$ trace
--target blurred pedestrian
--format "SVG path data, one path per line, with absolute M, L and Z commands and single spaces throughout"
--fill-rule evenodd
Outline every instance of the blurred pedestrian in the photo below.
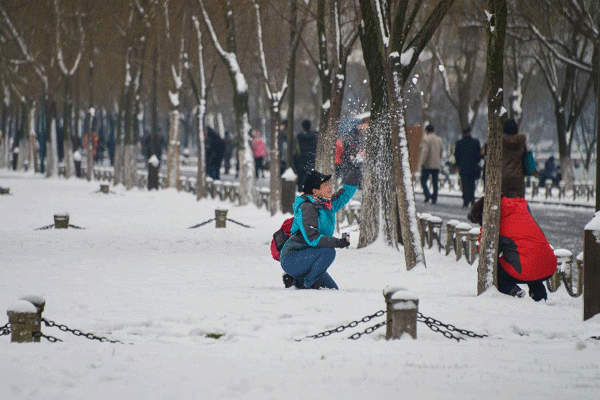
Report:
M 461 181 L 463 204 L 463 209 L 468 207 L 475 202 L 475 194 L 476 180 L 480 178 L 481 170 L 479 165 L 481 148 L 479 140 L 472 137 L 472 130 L 471 126 L 467 126 L 463 131 L 463 137 L 455 144 L 455 160 L 459 170 Z
M 302 125 L 303 131 L 297 135 L 297 139 L 300 152 L 296 166 L 298 178 L 298 190 L 301 191 L 302 185 L 307 172 L 313 169 L 315 164 L 317 144 L 317 134 L 311 128 L 311 122 L 308 120 L 303 120 Z
M 264 175 L 263 164 L 265 159 L 267 155 L 267 152 L 265 144 L 261 137 L 261 132 L 257 129 L 252 129 L 252 144 L 253 154 L 255 162 L 255 177 L 259 179 L 259 172 L 264 179 Z
M 519 133 L 518 125 L 514 119 L 510 118 L 505 121 L 502 138 L 502 180 L 501 193 L 508 197 L 525 197 L 525 177 L 523 169 L 523 154 L 527 151 L 525 135 Z
M 220 180 L 220 168 L 225 150 L 225 142 L 213 128 L 207 127 L 206 134 L 206 159 L 207 173 L 213 180 Z
M 420 147 L 419 165 L 421 168 L 421 184 L 426 204 L 430 199 L 432 204 L 436 204 L 438 195 L 438 182 L 442 159 L 443 151 L 443 146 L 442 139 L 434 133 L 434 126 L 430 124 L 426 126 L 426 133 L 421 142 Z M 428 181 L 430 175 L 432 180 L 433 193 L 430 193 L 428 186 Z

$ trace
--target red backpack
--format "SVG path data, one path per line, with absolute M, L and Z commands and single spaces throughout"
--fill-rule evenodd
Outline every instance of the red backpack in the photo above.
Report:
M 273 234 L 273 238 L 271 244 L 271 252 L 272 256 L 276 261 L 280 261 L 280 253 L 284 245 L 291 235 L 291 229 L 293 222 L 294 218 L 292 217 L 285 220 L 284 221 L 280 229 Z

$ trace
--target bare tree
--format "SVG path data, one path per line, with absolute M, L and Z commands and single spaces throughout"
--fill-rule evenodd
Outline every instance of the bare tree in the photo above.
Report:
M 506 0 L 488 0 L 486 14 L 487 54 L 487 74 L 489 83 L 488 100 L 488 135 L 486 159 L 485 201 L 484 206 L 481 242 L 478 269 L 478 296 L 491 287 L 497 285 L 497 268 L 500 219 L 502 145 L 501 137 L 506 111 L 503 104 L 503 77 L 504 49 L 507 15 L 507 7 Z
M 420 243 L 413 184 L 409 161 L 408 143 L 406 134 L 404 85 L 422 52 L 455 0 L 442 0 L 432 8 L 423 21 L 425 21 L 417 32 L 413 33 L 416 18 L 422 4 L 416 2 L 410 9 L 408 1 L 398 0 L 389 2 L 377 0 L 360 0 L 365 28 L 362 41 L 364 50 L 366 45 L 375 47 L 377 54 L 375 59 L 383 61 L 382 76 L 371 76 L 371 86 L 384 84 L 386 88 L 387 104 L 386 116 L 389 120 L 389 128 L 383 124 L 372 125 L 368 147 L 367 169 L 374 174 L 368 178 L 374 181 L 382 179 L 380 171 L 394 170 L 394 181 L 406 266 L 408 271 L 418 265 L 425 265 L 425 257 Z M 389 210 L 383 204 L 369 203 L 363 205 L 362 209 L 371 208 L 372 223 L 378 223 L 376 214 L 387 215 Z M 377 161 L 370 158 L 379 159 L 378 153 L 384 153 L 383 145 L 388 141 L 389 136 L 392 150 L 391 157 L 383 155 L 380 159 L 392 161 L 392 168 L 384 166 L 375 167 Z M 388 232 L 385 235 L 389 244 L 396 234 Z M 368 201 L 380 201 L 384 196 L 372 196 Z M 395 224 L 386 223 L 386 229 L 396 229 Z M 368 230 L 371 234 L 379 230 L 371 225 Z
M 204 131 L 206 111 L 207 95 L 206 80 L 205 75 L 202 37 L 199 20 L 194 16 L 192 17 L 196 33 L 198 46 L 198 63 L 200 88 L 196 87 L 195 82 L 188 69 L 190 76 L 190 82 L 192 83 L 198 105 L 197 112 L 197 123 L 196 138 L 198 150 L 198 160 L 196 180 L 197 181 L 196 194 L 197 201 L 207 196 L 205 181 L 206 172 L 205 169 L 205 143 L 203 131 Z
M 70 32 L 70 34 L 77 34 L 79 37 L 79 44 L 70 69 L 66 64 L 63 47 L 63 43 L 61 39 L 62 30 L 67 28 L 63 24 L 61 17 L 62 11 L 59 7 L 58 0 L 54 0 L 55 22 L 56 57 L 59 68 L 63 75 L 64 85 L 63 125 L 64 139 L 64 152 L 65 174 L 68 179 L 72 176 L 74 167 L 72 139 L 72 126 L 73 110 L 72 87 L 71 89 L 72 80 L 80 64 L 84 50 L 85 33 L 83 29 L 81 10 L 75 8 L 76 32 Z
M 240 166 L 240 202 L 243 206 L 249 202 L 256 204 L 258 200 L 254 171 L 254 161 L 249 133 L 250 133 L 248 96 L 248 87 L 246 79 L 241 70 L 236 51 L 235 30 L 235 20 L 230 0 L 226 0 L 223 4 L 226 16 L 228 50 L 226 51 L 221 45 L 205 7 L 203 0 L 198 0 L 201 8 L 204 20 L 214 46 L 223 62 L 226 65 L 233 89 L 233 99 L 238 148 L 238 158 Z

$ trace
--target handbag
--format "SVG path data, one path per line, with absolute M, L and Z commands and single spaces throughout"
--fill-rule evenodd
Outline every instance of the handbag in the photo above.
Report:
M 523 172 L 525 176 L 531 176 L 536 171 L 537 167 L 537 165 L 535 160 L 531 151 L 527 151 L 523 153 L 522 162 L 522 166 Z

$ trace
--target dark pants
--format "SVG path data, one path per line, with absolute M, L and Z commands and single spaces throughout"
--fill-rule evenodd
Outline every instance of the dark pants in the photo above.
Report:
M 262 171 L 264 158 L 262 157 L 256 157 L 254 158 L 255 162 L 255 177 L 258 178 L 259 178 L 259 172 L 262 172 L 262 174 L 263 178 L 264 176 L 264 171 L 263 173 Z
M 438 192 L 438 187 L 439 169 L 423 169 L 421 175 L 421 183 L 423 191 L 425 197 L 425 201 L 429 201 L 431 199 L 433 205 L 437 202 Z M 430 175 L 432 176 L 433 193 L 430 193 L 427 183 Z
M 475 201 L 475 194 L 476 180 L 474 176 L 470 175 L 460 175 L 461 179 L 462 193 L 463 203 L 463 207 L 467 207 Z
M 535 295 L 547 297 L 545 288 L 543 283 L 547 278 L 542 279 L 534 281 L 522 281 L 517 279 L 508 274 L 501 266 L 498 262 L 497 270 L 498 286 L 498 290 L 502 293 L 509 294 L 512 289 L 516 284 L 520 283 L 524 283 L 528 285 L 529 291 Z
M 326 271 L 335 259 L 336 251 L 332 248 L 314 247 L 289 254 L 281 258 L 281 266 L 286 273 L 294 277 L 294 285 L 299 288 L 310 288 L 316 284 L 320 287 L 338 289 L 336 283 Z

